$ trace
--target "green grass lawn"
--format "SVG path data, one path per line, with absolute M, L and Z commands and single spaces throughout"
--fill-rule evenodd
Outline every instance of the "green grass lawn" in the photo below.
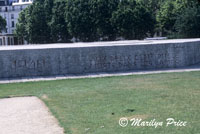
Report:
M 200 134 L 200 72 L 187 72 L 183 73 L 175 73 L 159 74 L 145 75 L 125 76 L 100 78 L 74 79 L 50 81 L 33 82 L 9 84 L 0 84 L 0 98 L 3 98 L 17 96 L 36 96 L 43 100 L 55 116 L 59 121 L 61 126 L 65 128 L 65 133 L 70 134 Z M 187 127 L 179 127 L 171 126 L 167 127 L 164 125 L 161 127 L 138 127 L 129 125 L 126 127 L 121 127 L 118 122 L 121 117 L 125 117 L 129 119 L 134 118 L 140 118 L 145 121 L 149 121 L 153 119 L 160 122 L 161 121 L 165 122 L 166 119 L 171 117 L 178 121 L 178 120 L 187 121 Z

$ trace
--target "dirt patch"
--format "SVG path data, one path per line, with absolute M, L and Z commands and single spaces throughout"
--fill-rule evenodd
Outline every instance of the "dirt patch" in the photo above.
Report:
M 48 96 L 45 94 L 40 97 L 45 100 L 49 100 Z
M 78 134 L 78 129 L 76 128 L 71 128 L 72 134 Z
M 135 118 L 138 119 L 142 119 L 142 120 L 146 119 L 150 117 L 151 116 L 147 115 L 143 114 L 145 115 L 135 115 L 127 117 L 126 118 L 130 120 L 131 119 Z

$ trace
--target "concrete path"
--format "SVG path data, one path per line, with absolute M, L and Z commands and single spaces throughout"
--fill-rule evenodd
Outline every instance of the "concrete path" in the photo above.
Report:
M 185 72 L 200 71 L 200 65 L 194 65 L 192 66 L 180 68 L 170 69 L 151 70 L 142 70 L 126 72 L 121 72 L 103 73 L 95 73 L 91 74 L 75 75 L 60 76 L 44 77 L 33 77 L 17 79 L 0 79 L 0 84 L 13 83 L 25 82 L 42 81 L 55 80 L 68 79 L 72 79 L 89 78 L 107 77 L 114 76 L 121 76 L 134 75 L 151 74 L 166 73 L 181 72 Z
M 48 111 L 48 109 L 43 102 L 36 97 L 18 97 L 16 98 L 0 99 L 0 134 L 63 134 L 63 129 L 59 126 L 57 121 Z

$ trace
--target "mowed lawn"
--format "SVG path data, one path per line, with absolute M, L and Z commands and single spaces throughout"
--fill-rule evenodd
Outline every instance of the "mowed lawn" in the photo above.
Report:
M 43 100 L 49 108 L 53 115 L 58 119 L 61 126 L 64 127 L 66 134 L 200 134 L 200 72 L 186 72 L 184 73 L 177 73 L 157 74 L 145 75 L 123 76 L 115 77 L 97 78 L 73 79 L 49 81 L 33 82 L 9 84 L 0 84 L 0 98 L 19 96 L 36 96 Z M 125 117 L 129 119 L 134 118 L 140 118 L 146 121 L 154 120 L 165 123 L 167 118 L 173 118 L 176 120 L 187 121 L 187 127 L 178 127 L 172 126 L 166 127 L 165 124 L 161 127 L 141 127 L 131 126 L 130 121 L 127 127 L 121 127 L 118 122 L 121 117 Z

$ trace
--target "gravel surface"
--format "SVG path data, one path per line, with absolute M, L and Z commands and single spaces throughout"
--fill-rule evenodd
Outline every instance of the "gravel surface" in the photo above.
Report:
M 36 97 L 15 97 L 17 98 L 12 98 L 0 99 L 0 134 L 63 134 L 64 132 L 63 128 L 59 126 L 57 121 L 51 114 L 48 110 L 48 109 L 42 101 Z

